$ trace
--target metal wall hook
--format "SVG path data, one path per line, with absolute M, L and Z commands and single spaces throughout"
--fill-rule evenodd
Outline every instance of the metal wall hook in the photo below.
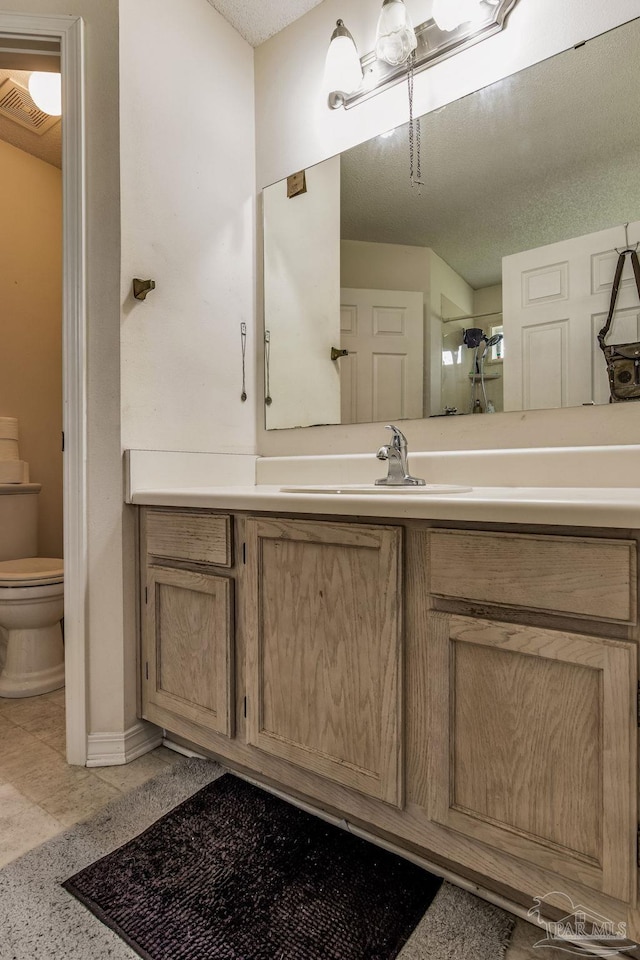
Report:
M 135 299 L 144 301 L 148 293 L 156 287 L 155 281 L 150 279 L 144 280 L 137 278 L 133 278 L 133 295 Z
M 342 357 L 348 356 L 349 351 L 345 349 L 340 349 L 333 347 L 331 349 L 331 360 L 336 361 Z

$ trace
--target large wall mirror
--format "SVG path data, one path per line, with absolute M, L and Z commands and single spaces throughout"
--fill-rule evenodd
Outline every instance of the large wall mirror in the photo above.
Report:
M 264 190 L 266 427 L 276 428 L 561 407 L 610 402 L 605 364 L 595 336 L 606 318 L 619 248 L 640 242 L 640 57 L 640 18 L 425 116 L 421 122 L 422 186 L 410 185 L 408 129 L 404 125 L 305 171 L 305 184 L 288 191 L 286 180 Z M 640 340 L 640 306 L 628 258 L 610 337 L 612 344 Z

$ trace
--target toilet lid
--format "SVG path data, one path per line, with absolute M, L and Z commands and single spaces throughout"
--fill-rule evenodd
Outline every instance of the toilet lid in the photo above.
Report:
M 9 586 L 26 585 L 30 586 L 43 585 L 62 581 L 64 576 L 64 567 L 63 560 L 58 558 L 23 558 L 19 559 L 0 562 L 0 586 Z

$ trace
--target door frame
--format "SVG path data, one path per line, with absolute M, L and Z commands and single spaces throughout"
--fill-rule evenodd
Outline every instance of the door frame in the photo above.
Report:
M 84 765 L 87 757 L 87 683 L 86 679 L 87 585 L 86 407 L 87 403 L 86 370 L 86 220 L 84 84 L 84 24 L 79 16 L 47 16 L 0 13 L 0 36 L 24 41 L 25 52 L 31 39 L 54 39 L 60 42 L 62 84 L 62 111 L 64 119 L 62 128 L 63 248 L 63 294 L 62 331 L 64 456 L 63 461 L 63 543 L 65 570 L 64 584 L 67 760 L 72 764 Z

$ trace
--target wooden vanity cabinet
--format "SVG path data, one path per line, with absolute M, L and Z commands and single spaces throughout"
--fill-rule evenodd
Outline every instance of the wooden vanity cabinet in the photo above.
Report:
M 141 511 L 143 716 L 246 773 L 331 812 L 450 871 L 529 905 L 539 896 L 563 910 L 567 897 L 614 922 L 627 922 L 630 935 L 640 938 L 640 913 L 637 909 L 637 791 L 638 661 L 637 537 L 500 527 L 484 529 L 413 520 L 400 523 L 272 516 L 229 516 L 210 511 L 147 509 Z
M 218 754 L 222 759 L 278 780 L 286 775 L 285 785 L 322 800 L 328 783 L 398 808 L 403 803 L 402 728 L 402 531 L 400 527 L 282 518 L 235 518 L 235 526 L 243 531 L 235 563 L 231 555 L 231 517 L 208 512 L 146 508 L 141 515 L 142 613 L 142 717 Z M 234 689 L 240 706 L 234 724 Z
M 430 597 L 427 634 L 426 676 L 429 777 L 423 805 L 429 820 L 469 842 L 467 853 L 476 865 L 495 875 L 496 856 L 503 854 L 504 876 L 520 877 L 517 888 L 537 896 L 552 892 L 535 888 L 545 874 L 564 893 L 585 899 L 585 887 L 625 904 L 635 904 L 637 865 L 637 643 L 620 638 L 637 630 L 636 543 L 630 540 L 440 529 L 424 534 Z M 478 604 L 493 612 L 492 617 L 478 615 Z M 593 636 L 588 630 L 598 629 L 615 636 Z
M 401 531 L 398 527 L 274 518 L 248 519 L 246 533 L 248 566 L 246 590 L 249 613 L 247 648 L 247 741 L 261 751 L 361 793 L 399 807 L 402 803 L 403 776 L 402 755 Z
M 169 730 L 175 729 L 176 719 L 182 719 L 227 737 L 233 733 L 234 631 L 234 579 L 229 575 L 232 559 L 231 518 L 210 513 L 148 510 L 142 514 L 142 671 L 141 696 L 143 717 Z

